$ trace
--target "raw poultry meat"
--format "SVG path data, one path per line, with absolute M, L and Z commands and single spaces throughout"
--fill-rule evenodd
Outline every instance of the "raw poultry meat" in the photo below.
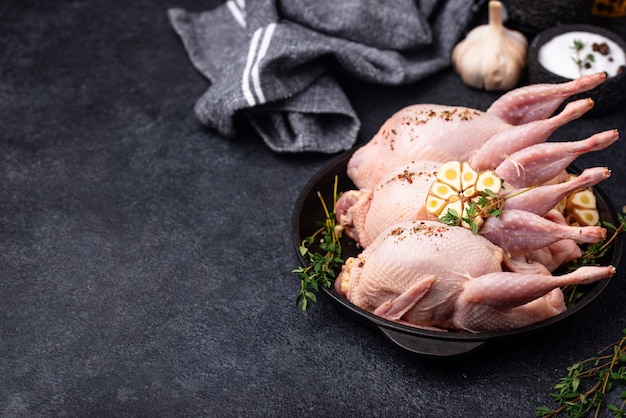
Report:
M 382 126 L 376 135 L 364 146 L 357 150 L 349 161 L 347 171 L 349 176 L 358 188 L 373 188 L 378 184 L 382 176 L 391 169 L 414 161 L 429 160 L 443 162 L 452 160 L 467 161 L 476 169 L 494 168 L 509 155 L 535 144 L 545 142 L 552 133 L 561 126 L 581 116 L 593 107 L 591 99 L 583 99 L 568 103 L 560 114 L 549 117 L 567 97 L 590 89 L 602 83 L 607 77 L 603 72 L 565 83 L 533 85 L 522 87 L 506 94 L 494 102 L 486 112 L 458 106 L 420 104 L 406 107 L 390 117 Z
M 495 168 L 496 173 L 514 187 L 528 187 L 545 183 L 562 173 L 576 158 L 585 153 L 603 150 L 619 138 L 618 130 L 612 129 L 594 135 L 584 140 L 572 142 L 546 142 L 527 147 L 513 154 L 507 158 Z
M 531 212 L 512 209 L 503 211 L 501 217 L 490 217 L 485 221 L 480 230 L 480 235 L 512 254 L 518 254 L 540 249 L 564 239 L 573 240 L 578 243 L 600 243 L 606 238 L 606 231 L 603 227 L 595 226 L 570 226 L 565 224 L 557 223 Z
M 408 221 L 392 226 L 379 235 L 375 241 L 357 257 L 348 259 L 335 283 L 335 290 L 353 303 L 384 318 L 422 328 L 441 330 L 465 330 L 473 332 L 490 332 L 522 327 L 554 316 L 566 310 L 563 295 L 559 288 L 566 285 L 591 283 L 612 276 L 615 271 L 614 267 L 582 267 L 573 272 L 559 276 L 552 276 L 547 270 L 522 262 L 506 264 L 514 271 L 503 271 L 501 263 L 506 262 L 506 254 L 502 249 L 481 236 L 461 227 L 450 227 L 436 221 Z
M 552 131 L 578 113 L 580 106 L 589 103 L 584 99 L 567 105 L 560 115 L 548 119 L 529 121 L 530 117 L 523 118 L 514 105 L 520 105 L 535 118 L 544 116 L 563 102 L 567 95 L 596 85 L 605 78 L 598 74 L 573 81 L 554 85 L 546 84 L 523 87 L 505 95 L 489 108 L 499 117 L 466 109 L 459 113 L 457 109 L 450 113 L 449 119 L 436 116 L 421 125 L 422 129 L 418 136 L 416 127 L 407 128 L 399 134 L 392 126 L 403 129 L 399 120 L 405 119 L 407 114 L 425 111 L 415 109 L 446 109 L 438 106 L 424 105 L 411 106 L 391 117 L 369 143 L 354 153 L 348 164 L 348 174 L 356 185 L 367 184 L 359 189 L 345 192 L 337 204 L 337 218 L 341 227 L 364 248 L 385 228 L 397 222 L 416 219 L 430 219 L 425 207 L 429 187 L 434 182 L 440 165 L 453 156 L 467 162 L 474 170 L 491 169 L 505 181 L 504 197 L 514 195 L 518 196 L 506 201 L 505 210 L 516 209 L 532 213 L 517 213 L 500 220 L 490 220 L 485 231 L 495 243 L 505 245 L 510 252 L 532 250 L 539 248 L 522 248 L 525 243 L 504 237 L 529 233 L 528 243 L 538 243 L 548 238 L 548 234 L 533 227 L 541 225 L 554 233 L 550 238 L 562 239 L 579 232 L 562 224 L 552 225 L 541 218 L 563 198 L 575 190 L 590 187 L 607 178 L 611 172 L 605 168 L 590 169 L 578 179 L 551 186 L 545 185 L 523 193 L 517 189 L 530 188 L 552 182 L 581 154 L 606 148 L 618 139 L 618 132 L 614 129 L 596 134 L 584 140 L 569 142 L 543 142 Z M 588 228 L 581 231 L 579 242 L 588 242 L 601 236 L 595 229 Z M 409 156 L 425 155 L 433 158 L 414 160 L 398 164 Z M 461 125 L 476 122 L 475 129 L 460 133 Z M 518 146 L 522 147 L 508 157 L 498 154 L 504 149 L 511 150 Z M 494 135 L 478 135 L 498 130 L 507 125 L 504 131 Z M 524 125 L 508 125 L 501 118 L 517 123 Z M 400 153 L 396 148 L 402 146 L 410 151 Z M 395 135 L 404 141 L 391 139 L 390 135 Z M 388 140 L 389 147 L 383 146 L 383 139 Z M 498 152 L 488 151 L 495 146 Z
M 552 274 L 561 264 L 581 257 L 580 243 L 597 243 L 606 239 L 606 230 L 599 226 L 570 226 L 554 207 L 569 194 L 595 185 L 610 176 L 610 171 L 604 167 L 588 168 L 572 179 L 564 171 L 580 154 L 605 149 L 620 137 L 615 129 L 602 132 L 583 140 L 562 143 L 546 142 L 549 136 L 562 125 L 581 116 L 593 106 L 592 100 L 584 99 L 568 103 L 558 115 L 550 116 L 569 96 L 592 88 L 606 79 L 603 73 L 556 85 L 537 85 L 520 88 L 501 97 L 485 112 L 465 108 L 436 105 L 411 105 L 391 117 L 368 144 L 356 151 L 348 162 L 347 173 L 358 189 L 344 192 L 336 204 L 338 229 L 352 238 L 364 249 L 361 254 L 347 260 L 335 283 L 335 290 L 353 303 L 384 318 L 424 328 L 441 330 L 496 331 L 529 325 L 559 314 L 566 309 L 560 288 L 565 285 L 590 283 L 612 276 L 615 267 L 584 267 L 558 277 Z M 500 215 L 488 217 L 473 231 L 461 226 L 448 226 L 436 219 L 442 211 L 432 214 L 430 202 L 441 209 L 477 195 L 461 187 L 462 174 L 473 173 L 480 178 L 482 170 L 489 170 L 493 185 L 502 181 Z M 433 196 L 435 188 L 449 172 L 459 183 L 451 188 L 454 194 Z
M 343 193 L 337 202 L 336 209 L 338 224 L 343 228 L 347 235 L 354 239 L 361 247 L 366 248 L 376 237 L 383 230 L 389 226 L 404 220 L 428 219 L 428 215 L 425 207 L 427 194 L 441 163 L 432 161 L 419 161 L 389 172 L 374 189 L 353 190 Z
M 531 250 L 522 254 L 516 254 L 511 257 L 528 264 L 529 262 L 536 265 L 544 266 L 548 271 L 552 272 L 565 263 L 573 261 L 582 256 L 582 251 L 577 242 L 571 239 L 562 239 L 539 249 L 535 250 Z M 544 217 L 554 222 L 565 225 L 567 223 L 562 213 L 557 210 L 552 210 Z
M 374 189 L 354 190 L 345 192 L 338 201 L 336 208 L 338 223 L 342 229 L 364 249 L 386 228 L 401 221 L 433 219 L 426 211 L 426 197 L 441 164 L 433 161 L 420 161 L 399 168 L 388 173 Z M 562 199 L 575 190 L 593 186 L 609 177 L 610 172 L 607 168 L 595 167 L 583 171 L 581 175 L 564 182 L 539 186 L 522 192 L 513 188 L 502 196 L 514 196 L 505 201 L 503 212 L 512 213 L 499 219 L 488 220 L 481 233 L 488 234 L 494 243 L 505 246 L 510 252 L 528 251 L 538 249 L 548 244 L 538 246 L 540 242 L 575 237 L 580 242 L 596 242 L 605 238 L 601 230 L 595 227 L 576 228 L 552 222 L 543 218 Z M 516 240 L 512 238 L 520 235 L 526 237 L 525 241 Z

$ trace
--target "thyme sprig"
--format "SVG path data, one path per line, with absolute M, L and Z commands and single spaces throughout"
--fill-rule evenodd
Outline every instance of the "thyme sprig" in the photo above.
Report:
M 600 265 L 599 261 L 603 258 L 612 247 L 618 235 L 622 233 L 626 227 L 626 206 L 622 209 L 622 213 L 617 214 L 618 225 L 616 226 L 607 221 L 603 221 L 599 224 L 605 228 L 613 231 L 609 238 L 599 243 L 588 244 L 581 246 L 582 252 L 582 256 L 567 265 L 567 271 L 570 272 L 575 270 L 584 265 L 591 266 L 596 266 Z M 566 306 L 570 307 L 576 303 L 585 293 L 578 291 L 578 285 L 572 285 L 566 286 L 562 289 L 565 297 Z
M 560 379 L 550 394 L 560 407 L 554 409 L 544 406 L 536 407 L 536 416 L 545 418 L 550 417 L 556 417 L 563 412 L 567 413 L 569 418 L 585 417 L 593 411 L 596 418 L 604 408 L 617 417 L 626 417 L 626 390 L 622 391 L 619 396 L 619 404 L 613 403 L 613 399 L 608 399 L 607 394 L 618 387 L 626 389 L 626 330 L 623 329 L 623 338 L 603 349 L 594 356 L 574 364 L 567 368 L 567 376 Z
M 607 221 L 602 221 L 600 225 L 608 230 L 612 230 L 613 232 L 610 238 L 600 243 L 589 244 L 584 247 L 583 250 L 582 256 L 576 260 L 575 264 L 568 266 L 571 271 L 582 265 L 598 265 L 597 260 L 603 257 L 611 247 L 613 243 L 619 234 L 622 233 L 626 225 L 626 207 L 624 207 L 622 213 L 617 213 L 618 227 Z
M 476 201 L 471 202 L 464 211 L 464 216 L 459 216 L 458 212 L 453 209 L 448 209 L 448 211 L 438 218 L 443 223 L 450 226 L 456 226 L 462 223 L 466 223 L 470 228 L 473 234 L 477 234 L 482 223 L 481 220 L 491 217 L 500 218 L 502 214 L 503 207 L 506 200 L 534 188 L 534 186 L 522 190 L 516 193 L 506 196 L 495 193 L 489 189 L 484 190 Z
M 595 56 L 591 53 L 590 53 L 583 57 L 581 57 L 581 51 L 584 49 L 585 45 L 581 40 L 575 39 L 571 48 L 575 51 L 576 57 L 572 57 L 572 59 L 577 66 L 581 75 L 582 75 L 582 68 L 589 68 L 594 61 L 595 63 Z
M 569 418 L 585 417 L 593 412 L 597 418 L 602 410 L 608 410 L 614 417 L 626 417 L 626 328 L 620 340 L 599 351 L 596 355 L 567 367 L 567 376 L 560 379 L 558 383 L 554 386 L 550 395 L 559 406 L 555 409 L 544 406 L 536 407 L 536 416 L 545 418 L 556 417 L 562 413 L 567 413 Z M 583 248 L 583 255 L 568 266 L 568 270 L 574 270 L 583 265 L 599 265 L 598 261 L 611 249 L 618 235 L 622 233 L 626 227 L 626 205 L 617 216 L 619 224 L 616 226 L 606 221 L 601 222 L 602 226 L 613 231 L 610 237 L 601 243 L 589 244 Z M 562 288 L 566 298 L 567 307 L 576 303 L 583 293 L 578 291 L 575 285 Z M 618 387 L 622 387 L 618 404 L 614 403 L 615 397 L 609 399 L 608 394 Z
M 316 192 L 325 213 L 325 220 L 317 222 L 318 229 L 311 235 L 304 238 L 299 248 L 300 255 L 308 260 L 308 265 L 291 271 L 300 278 L 301 284 L 300 290 L 296 298 L 296 305 L 300 307 L 302 311 L 306 311 L 309 303 L 318 301 L 315 294 L 321 287 L 330 288 L 333 284 L 337 274 L 344 262 L 341 256 L 341 243 L 336 228 L 336 210 L 338 178 L 335 177 L 333 193 L 333 202 L 332 211 L 330 211 L 320 192 Z M 317 242 L 322 253 L 314 251 L 311 247 Z

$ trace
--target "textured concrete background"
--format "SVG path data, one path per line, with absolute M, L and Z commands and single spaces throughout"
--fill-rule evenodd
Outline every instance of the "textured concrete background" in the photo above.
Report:
M 605 293 L 572 320 L 552 329 L 550 333 L 490 345 L 463 359 L 434 361 L 418 358 L 390 344 L 380 333 L 351 320 L 324 296 L 303 315 L 293 304 L 300 285 L 291 271 L 299 264 L 290 239 L 290 218 L 300 189 L 331 157 L 318 155 L 278 155 L 272 152 L 243 124 L 236 140 L 227 140 L 202 127 L 193 116 L 192 106 L 208 84 L 192 67 L 165 14 L 170 6 L 204 11 L 218 2 L 184 0 L 90 1 L 40 1 L 4 0 L 0 8 L 0 417 L 98 416 L 172 417 L 177 416 L 533 416 L 535 406 L 551 403 L 548 393 L 568 366 L 618 339 L 626 325 L 626 287 L 622 265 Z M 387 117 L 404 105 L 422 102 L 457 104 L 485 110 L 497 95 L 468 89 L 451 70 L 416 84 L 397 88 L 372 86 L 347 79 L 340 80 L 362 121 L 360 144 L 370 138 Z M 620 141 L 609 150 L 580 158 L 577 166 L 608 165 L 614 174 L 602 187 L 616 207 L 626 204 L 626 146 Z M 557 132 L 554 139 L 580 139 L 611 127 L 626 133 L 626 118 L 619 108 L 613 113 L 575 121 Z

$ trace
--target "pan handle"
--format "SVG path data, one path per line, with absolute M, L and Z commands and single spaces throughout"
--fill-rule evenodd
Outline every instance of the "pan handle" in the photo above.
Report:
M 486 341 L 480 340 L 465 341 L 446 339 L 428 338 L 400 332 L 382 327 L 378 327 L 381 331 L 391 342 L 408 351 L 422 356 L 433 357 L 452 357 L 466 354 L 478 348 L 483 345 Z

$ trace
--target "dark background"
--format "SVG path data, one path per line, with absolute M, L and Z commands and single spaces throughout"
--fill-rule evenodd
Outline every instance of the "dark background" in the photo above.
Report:
M 290 236 L 290 219 L 300 189 L 332 157 L 324 155 L 279 155 L 270 151 L 244 123 L 237 138 L 229 141 L 202 127 L 192 113 L 193 104 L 209 85 L 192 67 L 165 14 L 170 6 L 205 11 L 220 2 L 183 0 L 89 1 L 40 1 L 4 0 L 0 5 L 0 417 L 97 416 L 171 417 L 176 416 L 534 416 L 535 406 L 552 404 L 548 392 L 570 365 L 619 339 L 626 324 L 626 292 L 622 265 L 606 291 L 574 319 L 532 338 L 494 343 L 463 359 L 423 360 L 390 344 L 381 334 L 350 319 L 324 296 L 304 314 L 293 304 L 300 284 L 291 270 L 299 265 Z M 391 113 L 408 104 L 426 102 L 468 106 L 484 110 L 499 94 L 468 89 L 451 69 L 412 85 L 392 88 L 368 85 L 344 77 L 340 79 L 363 124 L 358 143 L 365 143 Z M 614 175 L 601 186 L 618 210 L 626 203 L 624 140 L 605 151 L 582 157 L 577 166 L 608 165 Z M 580 139 L 610 128 L 626 132 L 624 112 L 618 108 L 612 113 L 574 121 L 554 134 L 556 140 Z

